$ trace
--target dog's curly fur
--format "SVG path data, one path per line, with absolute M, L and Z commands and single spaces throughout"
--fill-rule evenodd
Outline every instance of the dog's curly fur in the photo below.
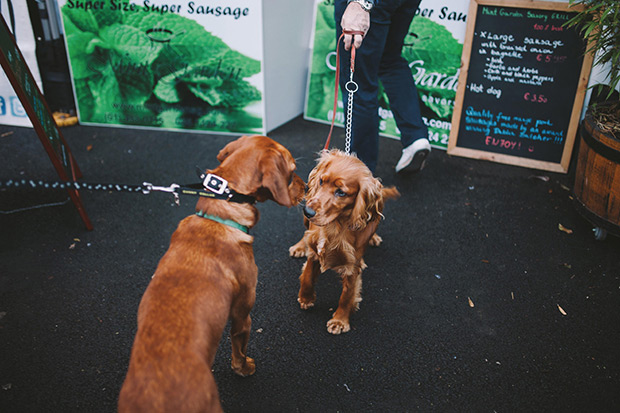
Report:
M 288 250 L 291 256 L 307 258 L 302 270 L 298 300 L 302 309 L 308 309 L 314 305 L 316 298 L 314 286 L 319 274 L 331 268 L 341 276 L 343 289 L 337 310 L 327 324 L 327 330 L 334 335 L 350 331 L 349 317 L 353 310 L 357 310 L 361 301 L 362 271 L 366 267 L 363 256 L 368 245 L 378 246 L 383 240 L 375 233 L 381 218 L 385 199 L 397 198 L 400 194 L 395 187 L 384 187 L 363 162 L 353 155 L 349 155 L 339 150 L 322 151 L 317 165 L 309 175 L 305 209 L 306 215 L 304 222 L 307 228 L 302 239 Z

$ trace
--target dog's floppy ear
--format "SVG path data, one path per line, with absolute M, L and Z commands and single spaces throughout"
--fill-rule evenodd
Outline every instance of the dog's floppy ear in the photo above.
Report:
M 356 197 L 350 220 L 349 227 L 352 231 L 357 231 L 365 228 L 369 221 L 380 214 L 383 206 L 382 189 L 382 185 L 379 180 L 371 176 L 365 176 L 360 179 L 360 189 Z
M 228 143 L 225 147 L 221 149 L 217 156 L 217 160 L 221 163 L 231 154 L 236 150 L 245 144 L 245 142 L 251 137 L 247 136 L 243 136 L 233 141 Z
M 274 201 L 281 205 L 289 207 L 296 205 L 299 201 L 295 195 L 291 195 L 291 193 L 300 192 L 298 189 L 303 187 L 303 181 L 295 173 L 290 171 L 290 166 L 288 166 L 283 156 L 279 152 L 272 155 L 264 157 L 260 163 L 260 168 L 262 172 L 262 186 L 270 192 Z
M 328 151 L 324 149 L 325 150 L 320 151 L 316 166 L 311 170 L 309 175 L 307 184 L 308 188 L 308 197 L 312 196 L 319 187 L 318 181 L 328 167 L 330 161 L 333 156 L 333 152 Z

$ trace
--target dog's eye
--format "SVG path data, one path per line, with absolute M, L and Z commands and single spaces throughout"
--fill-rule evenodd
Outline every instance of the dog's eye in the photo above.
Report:
M 347 195 L 342 189 L 338 188 L 337 190 L 336 188 L 335 195 L 337 197 L 343 197 Z
M 319 181 L 319 185 L 322 186 L 323 185 L 323 181 L 320 177 Z

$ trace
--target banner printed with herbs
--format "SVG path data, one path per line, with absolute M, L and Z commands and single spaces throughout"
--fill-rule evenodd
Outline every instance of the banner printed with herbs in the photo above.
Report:
M 446 150 L 450 133 L 451 123 L 465 33 L 468 2 L 460 0 L 435 1 L 423 0 L 411 25 L 409 33 L 406 37 L 403 56 L 409 63 L 419 94 L 423 120 L 429 128 L 429 140 L 434 147 Z M 314 40 L 305 112 L 305 119 L 328 123 L 332 121 L 333 112 L 336 39 L 333 0 L 319 0 L 317 5 Z M 400 135 L 390 108 L 388 98 L 380 85 L 379 100 L 380 134 L 398 139 Z M 344 113 L 341 100 L 339 100 L 335 124 L 342 126 L 344 122 Z
M 182 0 L 142 0 L 138 1 L 104 0 L 83 1 L 73 0 L 59 0 L 80 122 L 85 123 L 238 133 L 254 133 L 263 131 L 263 123 L 261 57 L 262 53 L 261 6 L 255 0 L 215 1 L 206 2 Z

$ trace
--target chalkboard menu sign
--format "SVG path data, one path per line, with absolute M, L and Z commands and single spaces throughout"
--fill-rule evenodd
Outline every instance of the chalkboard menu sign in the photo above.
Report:
M 448 150 L 450 154 L 558 172 L 567 173 L 593 57 L 585 54 L 586 44 L 578 32 L 565 26 L 577 10 L 566 3 L 538 1 L 471 0 L 468 18 L 468 24 Z
M 0 63 L 31 121 L 36 132 L 60 178 L 66 182 L 81 177 L 81 173 L 68 147 L 55 122 L 47 104 L 32 75 L 3 17 L 0 14 Z M 68 193 L 87 229 L 93 229 L 91 222 L 83 207 L 81 199 L 77 190 L 69 189 Z

